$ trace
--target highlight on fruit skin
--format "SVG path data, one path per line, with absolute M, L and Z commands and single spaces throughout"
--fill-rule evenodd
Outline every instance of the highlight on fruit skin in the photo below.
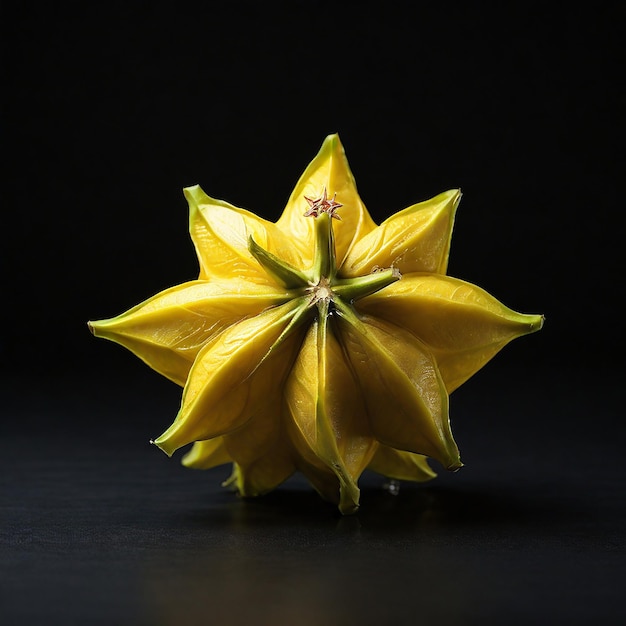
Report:
M 189 205 L 190 234 L 199 260 L 199 278 L 167 289 L 115 318 L 88 323 L 93 334 L 121 344 L 156 371 L 183 387 L 181 409 L 170 427 L 153 442 L 169 455 L 192 443 L 181 461 L 186 467 L 204 469 L 232 463 L 232 474 L 227 483 L 243 497 L 259 496 L 273 490 L 296 472 L 301 472 L 324 499 L 337 505 L 342 514 L 354 513 L 360 505 L 359 477 L 367 469 L 394 480 L 422 482 L 436 477 L 428 458 L 453 471 L 462 466 L 449 421 L 449 394 L 466 381 L 513 339 L 540 330 L 544 316 L 514 312 L 478 286 L 446 275 L 454 217 L 462 194 L 456 188 L 404 209 L 377 225 L 361 201 L 338 134 L 327 136 L 319 152 L 298 181 L 279 220 L 271 222 L 221 200 L 210 198 L 198 185 L 183 190 Z

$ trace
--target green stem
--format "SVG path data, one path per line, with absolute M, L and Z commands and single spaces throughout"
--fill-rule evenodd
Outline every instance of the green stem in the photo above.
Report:
M 284 319 L 292 316 L 285 328 L 277 339 L 270 347 L 266 354 L 261 358 L 250 375 L 250 376 L 281 346 L 283 342 L 311 316 L 311 309 L 308 297 L 304 296 L 292 301 L 292 306 Z
M 250 235 L 248 242 L 248 247 L 250 252 L 265 270 L 282 285 L 288 289 L 293 289 L 305 286 L 309 283 L 309 277 L 302 272 L 266 250 L 257 244 Z
M 315 244 L 316 244 L 314 265 L 313 270 L 313 281 L 316 285 L 323 276 L 332 283 L 336 273 L 336 265 L 334 235 L 331 216 L 327 213 L 322 213 L 315 218 L 314 226 L 315 232 Z
M 400 279 L 401 275 L 397 268 L 390 268 L 385 270 L 371 273 L 369 275 L 346 279 L 337 279 L 332 286 L 333 292 L 347 302 L 351 302 L 372 294 Z

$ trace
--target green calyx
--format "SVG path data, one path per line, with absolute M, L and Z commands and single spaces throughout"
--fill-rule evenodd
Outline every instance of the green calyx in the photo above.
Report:
M 401 278 L 400 272 L 395 268 L 384 269 L 362 276 L 347 278 L 338 276 L 332 218 L 337 216 L 332 212 L 322 212 L 310 214 L 315 220 L 315 252 L 313 265 L 310 269 L 303 271 L 296 268 L 259 246 L 251 236 L 249 240 L 249 251 L 264 269 L 282 286 L 288 290 L 294 299 L 302 299 L 303 307 L 309 309 L 317 307 L 319 317 L 327 317 L 336 305 L 344 309 L 356 300 L 372 294 L 380 290 Z
M 248 248 L 250 252 L 263 268 L 276 280 L 278 284 L 289 290 L 297 289 L 303 285 L 308 284 L 309 276 L 305 273 L 292 266 L 264 249 L 255 242 L 251 235 L 248 240 Z

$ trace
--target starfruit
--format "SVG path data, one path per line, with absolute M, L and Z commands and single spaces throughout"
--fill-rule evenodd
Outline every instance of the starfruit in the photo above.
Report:
M 158 372 L 184 387 L 180 411 L 171 426 L 153 442 L 169 455 L 189 444 L 193 444 L 181 461 L 189 468 L 209 468 L 232 462 L 230 484 L 244 497 L 267 493 L 300 471 L 323 498 L 337 505 L 342 514 L 354 513 L 360 505 L 359 478 L 366 468 L 395 480 L 426 481 L 436 476 L 427 458 L 453 471 L 462 465 L 450 428 L 448 395 L 487 363 L 509 340 L 541 329 L 543 316 L 515 313 L 479 287 L 446 275 L 454 217 L 461 195 L 457 188 L 410 207 L 376 225 L 360 198 L 339 137 L 331 134 L 297 183 L 280 218 L 275 223 L 205 194 L 198 185 L 183 190 L 190 208 L 190 233 L 199 259 L 199 278 L 164 291 L 115 318 L 88 323 L 94 334 L 122 344 Z

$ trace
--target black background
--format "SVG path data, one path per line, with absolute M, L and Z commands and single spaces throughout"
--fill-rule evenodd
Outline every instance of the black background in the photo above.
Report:
M 4 398 L 2 475 L 2 598 L 12 623 L 150 624 L 215 623 L 416 623 L 423 618 L 448 623 L 616 623 L 625 615 L 617 582 L 624 572 L 623 365 L 621 300 L 624 220 L 624 9 L 622 4 L 518 3 L 344 3 L 296 2 L 121 3 L 3 3 L 3 143 L 6 163 L 2 169 L 4 330 L 1 340 Z M 364 476 L 361 513 L 341 519 L 297 480 L 257 503 L 241 502 L 218 486 L 228 471 L 190 472 L 145 444 L 175 416 L 181 391 L 114 344 L 92 338 L 84 323 L 117 314 L 162 289 L 197 276 L 197 263 L 187 232 L 187 208 L 181 189 L 199 183 L 208 194 L 276 220 L 302 171 L 332 132 L 339 132 L 362 198 L 376 220 L 449 188 L 460 187 L 464 194 L 457 216 L 448 273 L 480 285 L 514 309 L 546 314 L 545 329 L 510 345 L 451 398 L 452 422 L 467 468 L 425 486 L 403 486 L 397 498 L 383 492 L 374 477 Z

